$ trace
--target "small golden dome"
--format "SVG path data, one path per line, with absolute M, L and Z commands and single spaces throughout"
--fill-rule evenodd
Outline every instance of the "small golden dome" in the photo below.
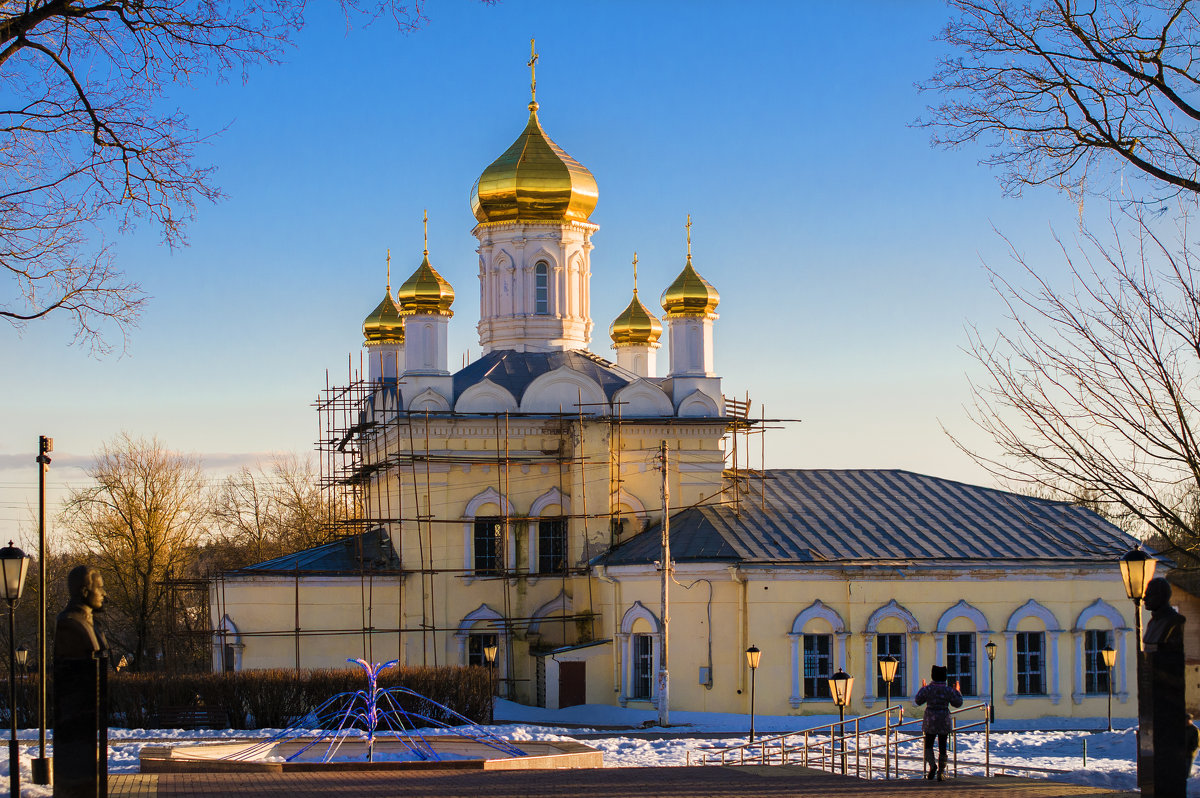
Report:
M 598 191 L 595 179 L 587 169 L 565 152 L 546 135 L 537 119 L 537 102 L 531 102 L 529 121 L 524 131 L 502 155 L 486 168 L 473 187 L 471 193 L 472 210 L 478 222 L 533 221 L 568 221 L 587 222 L 598 201 Z
M 403 316 L 422 314 L 452 316 L 451 306 L 455 297 L 452 287 L 430 264 L 426 249 L 422 262 L 418 268 L 403 284 L 396 293 Z
M 651 314 L 641 301 L 635 288 L 631 301 L 627 307 L 613 322 L 610 327 L 610 333 L 614 346 L 644 345 L 657 343 L 662 333 L 662 325 L 658 318 Z
M 691 257 L 689 253 L 684 269 L 662 295 L 661 304 L 668 317 L 698 316 L 702 317 L 712 315 L 719 304 L 720 298 L 716 289 L 693 268 Z
M 404 332 L 403 319 L 389 289 L 382 302 L 366 317 L 363 323 L 363 333 L 365 340 L 369 343 L 393 343 L 400 344 L 404 343 Z

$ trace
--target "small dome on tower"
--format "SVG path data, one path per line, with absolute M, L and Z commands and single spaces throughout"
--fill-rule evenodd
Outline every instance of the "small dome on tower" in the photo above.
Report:
M 369 343 L 392 343 L 401 344 L 405 342 L 403 318 L 389 288 L 384 298 L 379 304 L 366 318 L 363 323 L 363 333 L 365 340 Z
M 455 297 L 452 287 L 430 264 L 426 250 L 422 262 L 418 268 L 402 285 L 396 292 L 402 315 L 406 316 L 419 313 L 437 315 L 452 316 L 451 306 Z
M 696 316 L 706 316 L 712 314 L 718 306 L 720 298 L 715 288 L 694 269 L 689 254 L 685 267 L 663 294 L 661 300 L 662 307 L 669 317 Z
M 513 144 L 481 174 L 471 191 L 472 210 L 478 222 L 529 221 L 570 221 L 587 222 L 598 201 L 598 190 L 594 176 L 546 135 L 538 120 L 536 102 L 530 102 L 530 118 L 525 129 Z
M 692 264 L 691 243 L 691 222 L 689 214 L 687 222 L 687 254 L 685 267 L 662 295 L 661 304 L 668 317 L 707 316 L 713 315 L 720 301 L 719 295 L 715 288 L 696 271 Z
M 649 312 L 640 300 L 635 287 L 633 296 L 628 306 L 613 322 L 610 327 L 610 333 L 614 346 L 655 344 L 660 339 L 662 332 L 662 325 L 658 318 Z

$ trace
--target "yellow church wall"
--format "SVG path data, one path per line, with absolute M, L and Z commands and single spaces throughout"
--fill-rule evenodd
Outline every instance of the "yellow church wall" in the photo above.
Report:
M 1082 695 L 1074 626 L 1081 613 L 1099 599 L 1107 604 L 1106 612 L 1122 617 L 1114 642 L 1128 671 L 1123 683 L 1120 662 L 1114 672 L 1114 716 L 1134 716 L 1136 685 L 1133 675 L 1136 641 L 1132 629 L 1132 612 L 1117 573 L 1101 569 L 1009 570 L 1004 573 L 981 569 L 968 573 L 934 569 L 867 568 L 812 570 L 804 574 L 770 569 L 722 569 L 676 566 L 676 581 L 687 585 L 701 579 L 712 583 L 712 690 L 699 684 L 698 669 L 708 661 L 709 632 L 706 581 L 688 591 L 673 583 L 671 590 L 670 631 L 671 705 L 676 708 L 723 712 L 749 712 L 749 674 L 743 652 L 752 643 L 763 652 L 756 680 L 756 711 L 765 714 L 829 714 L 837 711 L 831 701 L 798 698 L 795 660 L 802 648 L 801 639 L 788 637 L 797 616 L 816 605 L 837 614 L 845 634 L 840 636 L 827 618 L 813 616 L 800 633 L 833 634 L 833 669 L 844 668 L 856 679 L 851 711 L 857 714 L 882 708 L 883 695 L 869 698 L 864 679 L 877 677 L 874 654 L 867 669 L 867 625 L 873 613 L 894 601 L 913 616 L 921 633 L 907 638 L 908 647 L 915 637 L 915 661 L 920 673 L 913 673 L 914 651 L 907 650 L 908 683 L 899 702 L 911 705 L 911 698 L 933 665 L 945 662 L 935 634 L 940 617 L 964 600 L 983 615 L 987 625 L 981 631 L 965 616 L 950 620 L 944 631 L 975 631 L 976 695 L 967 702 L 987 701 L 988 665 L 983 646 L 990 638 L 999 646 L 995 665 L 997 717 L 1028 718 L 1050 715 L 1086 717 L 1104 716 L 1108 694 Z M 1047 693 L 1053 693 L 1057 671 L 1057 703 L 1049 696 L 1011 696 L 1008 677 L 1013 662 L 1008 631 L 1045 631 Z M 639 602 L 657 619 L 659 611 L 659 581 L 627 565 L 606 572 L 616 583 L 599 582 L 605 591 L 616 591 L 619 608 L 611 627 L 617 640 L 613 656 L 629 656 L 621 634 L 621 617 Z M 1053 615 L 1058 625 L 1050 626 L 1030 614 L 1008 630 L 1008 620 L 1032 598 Z M 909 631 L 905 623 L 892 616 L 874 627 L 876 633 Z M 1110 619 L 1095 614 L 1083 628 L 1112 628 Z M 654 626 L 658 622 L 641 620 L 631 633 Z M 653 706 L 650 702 L 628 701 L 628 706 Z M 597 602 L 606 607 L 611 593 Z M 602 677 L 589 671 L 589 680 Z

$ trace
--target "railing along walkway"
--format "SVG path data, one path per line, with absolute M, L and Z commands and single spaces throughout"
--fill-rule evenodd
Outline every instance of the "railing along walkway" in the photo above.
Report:
M 707 765 L 768 764 L 792 764 L 868 779 L 924 775 L 923 739 L 920 717 L 905 721 L 903 706 L 891 706 L 874 712 L 800 731 L 765 737 L 754 742 L 703 752 L 695 763 Z M 952 710 L 947 766 L 952 776 L 958 776 L 960 770 L 982 771 L 986 777 L 998 772 L 1014 773 L 1060 774 L 1068 771 L 1022 765 L 992 764 L 990 752 L 991 725 L 988 720 L 991 706 L 981 702 Z M 984 758 L 982 762 L 959 757 L 959 733 L 980 734 L 984 737 Z M 982 720 L 970 720 L 967 715 L 972 712 L 981 712 Z M 915 746 L 921 755 L 901 752 L 901 746 L 910 751 Z M 690 751 L 686 760 L 692 764 Z

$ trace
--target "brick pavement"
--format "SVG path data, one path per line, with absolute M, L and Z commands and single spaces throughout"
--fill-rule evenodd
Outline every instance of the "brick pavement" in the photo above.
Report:
M 965 777 L 940 783 L 916 779 L 869 782 L 794 766 L 742 766 L 728 767 L 619 768 L 501 772 L 424 771 L 417 773 L 163 774 L 123 774 L 110 776 L 110 798 L 208 798 L 212 796 L 249 796 L 253 798 L 311 798 L 417 796 L 433 798 L 507 798 L 549 796 L 604 798 L 660 796 L 667 798 L 713 798 L 799 796 L 806 798 L 840 798 L 863 795 L 898 796 L 952 795 L 956 798 L 1094 798 L 1136 795 L 1097 788 L 1010 777 Z

